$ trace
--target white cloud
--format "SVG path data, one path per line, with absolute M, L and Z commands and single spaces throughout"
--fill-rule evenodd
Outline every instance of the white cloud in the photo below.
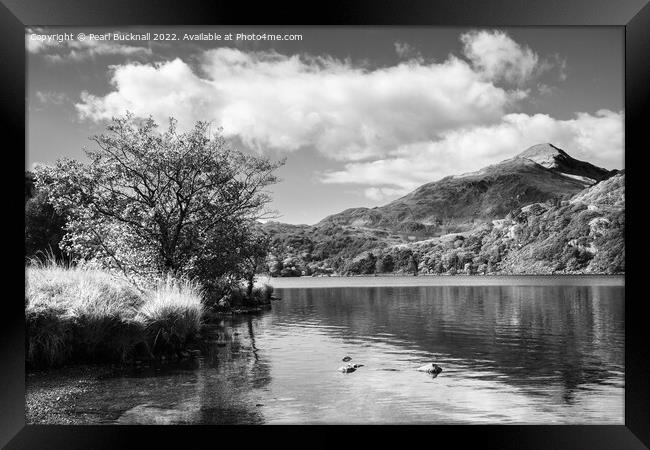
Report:
M 499 124 L 475 127 L 445 132 L 440 140 L 418 142 L 398 147 L 389 157 L 373 161 L 348 163 L 343 170 L 325 172 L 321 181 L 327 183 L 346 183 L 371 186 L 364 191 L 368 197 L 374 200 L 392 195 L 388 189 L 397 189 L 392 194 L 393 198 L 420 185 L 450 175 L 473 171 L 509 158 L 535 144 L 549 142 L 567 151 L 571 156 L 609 168 L 621 168 L 624 142 L 624 113 L 601 110 L 595 114 L 579 113 L 573 119 L 557 120 L 547 115 L 507 114 Z
M 414 47 L 409 44 L 405 42 L 398 41 L 394 43 L 395 51 L 398 57 L 404 59 L 421 59 L 421 55 Z
M 130 64 L 116 67 L 113 74 L 112 83 L 120 89 L 100 98 L 83 91 L 81 95 L 81 102 L 75 105 L 81 117 L 97 120 L 109 119 L 113 116 L 121 115 L 128 110 L 143 117 L 153 114 L 162 123 L 166 123 L 169 115 L 173 115 L 187 126 L 198 120 L 203 119 L 212 114 L 213 104 L 220 102 L 211 83 L 195 76 L 190 68 L 179 59 L 170 62 L 152 65 Z
M 460 36 L 464 46 L 464 52 L 478 71 L 483 73 L 486 78 L 492 80 L 504 80 L 510 83 L 522 84 L 532 77 L 538 66 L 539 56 L 528 47 L 519 45 L 504 32 L 500 31 L 471 31 Z
M 104 96 L 84 94 L 77 108 L 82 117 L 96 121 L 104 120 L 129 110 L 140 116 L 152 115 L 158 120 L 165 120 L 171 113 L 177 118 L 180 126 L 187 126 L 197 119 L 208 120 L 223 128 L 226 135 L 240 138 L 245 145 L 258 150 L 270 149 L 293 151 L 306 147 L 314 147 L 329 157 L 340 160 L 359 160 L 384 155 L 401 145 L 433 139 L 440 133 L 464 126 L 494 123 L 515 103 L 526 95 L 522 90 L 505 90 L 486 80 L 466 62 L 453 56 L 441 63 L 425 63 L 413 60 L 390 67 L 367 70 L 337 59 L 294 55 L 288 56 L 270 52 L 246 53 L 236 49 L 221 48 L 205 52 L 199 72 L 180 59 L 157 64 L 126 64 L 113 67 L 112 92 Z
M 343 162 L 342 169 L 322 173 L 321 182 L 360 185 L 368 198 L 378 201 L 397 197 L 420 185 L 446 176 L 475 170 L 511 157 L 534 144 L 551 142 L 578 158 L 609 168 L 621 167 L 623 151 L 623 113 L 603 110 L 594 114 L 577 113 L 573 119 L 561 120 L 542 114 L 531 115 L 516 113 L 518 102 L 532 92 L 542 95 L 552 95 L 554 87 L 539 83 L 523 85 L 551 68 L 557 68 L 560 79 L 566 71 L 566 62 L 557 55 L 541 60 L 530 48 L 521 46 L 501 31 L 476 31 L 461 35 L 465 53 L 471 63 L 451 55 L 444 62 L 426 62 L 421 58 L 413 58 L 392 66 L 371 69 L 333 58 L 304 55 L 287 56 L 273 52 L 247 52 L 232 48 L 218 48 L 202 53 L 195 67 L 180 59 L 156 63 L 127 63 L 111 67 L 111 92 L 99 96 L 84 92 L 76 106 L 79 115 L 87 120 L 102 121 L 129 111 L 141 117 L 152 116 L 163 124 L 171 114 L 177 119 L 181 128 L 190 127 L 196 120 L 206 120 L 223 129 L 224 134 L 255 150 L 288 152 L 314 148 L 329 158 Z M 396 42 L 396 51 L 405 56 L 414 49 Z M 504 81 L 519 87 L 509 89 L 495 84 Z

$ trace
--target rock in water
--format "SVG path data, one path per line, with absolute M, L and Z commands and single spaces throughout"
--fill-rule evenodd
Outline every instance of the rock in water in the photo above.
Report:
M 442 368 L 436 364 L 432 363 L 430 363 L 425 365 L 418 368 L 417 370 L 420 371 L 428 373 L 434 375 L 438 376 L 437 375 L 442 372 Z
M 339 368 L 338 371 L 340 371 L 344 373 L 350 373 L 356 371 L 357 368 L 362 367 L 364 366 L 360 364 L 346 364 L 346 365 Z
M 348 356 L 346 356 L 341 360 L 344 362 L 352 361 L 351 360 L 352 358 Z

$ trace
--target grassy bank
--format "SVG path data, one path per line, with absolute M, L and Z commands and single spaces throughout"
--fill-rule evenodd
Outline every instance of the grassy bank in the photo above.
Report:
M 132 358 L 140 358 L 166 355 L 171 356 L 192 344 L 198 334 L 203 312 L 200 289 L 194 283 L 169 279 L 159 281 L 153 288 L 142 291 L 137 290 L 125 281 L 99 270 L 49 264 L 33 265 L 26 268 L 26 362 L 29 367 L 47 367 L 76 362 L 123 362 Z

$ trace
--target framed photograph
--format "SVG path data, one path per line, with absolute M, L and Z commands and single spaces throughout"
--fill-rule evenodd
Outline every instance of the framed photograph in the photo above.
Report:
M 152 445 L 193 448 L 198 438 L 220 445 L 229 438 L 246 444 L 316 439 L 325 444 L 365 445 L 367 439 L 406 433 L 415 441 L 495 448 L 649 448 L 649 346 L 639 276 L 639 220 L 629 214 L 643 209 L 640 156 L 645 152 L 650 72 L 650 7 L 646 0 L 545 2 L 412 1 L 407 4 L 360 1 L 324 5 L 185 2 L 141 3 L 1 0 L 0 17 L 4 129 L 25 158 L 11 164 L 7 193 L 24 182 L 25 201 L 11 200 L 26 240 L 17 242 L 7 283 L 25 291 L 24 305 L 8 295 L 2 347 L 2 419 L 0 443 L 4 448 L 129 448 L 143 438 Z

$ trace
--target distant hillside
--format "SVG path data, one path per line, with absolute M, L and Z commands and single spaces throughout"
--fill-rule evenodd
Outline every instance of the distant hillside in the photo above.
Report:
M 446 177 L 438 181 L 423 185 L 407 195 L 384 206 L 373 208 L 352 208 L 326 218 L 316 226 L 328 224 L 386 229 L 396 232 L 431 236 L 443 234 L 453 231 L 468 231 L 476 223 L 503 217 L 513 209 L 528 204 L 572 195 L 581 190 L 616 173 L 570 157 L 566 152 L 548 143 L 531 147 L 515 157 L 472 173 Z
M 481 226 L 469 233 L 450 236 L 435 242 L 417 243 L 409 246 L 419 260 L 419 273 L 491 273 L 514 274 L 571 273 L 622 273 L 625 269 L 624 225 L 625 219 L 624 175 L 620 174 L 599 183 L 580 192 L 568 200 L 558 204 L 553 202 L 535 203 L 514 210 L 505 217 Z
M 426 273 L 616 273 L 624 271 L 624 174 L 600 168 L 574 158 L 549 143 L 532 147 L 513 158 L 472 173 L 448 177 L 422 186 L 411 193 L 382 207 L 350 209 L 326 218 L 315 226 L 268 223 L 261 227 L 272 237 L 272 251 L 268 261 L 270 272 L 277 276 L 289 276 L 319 274 Z

